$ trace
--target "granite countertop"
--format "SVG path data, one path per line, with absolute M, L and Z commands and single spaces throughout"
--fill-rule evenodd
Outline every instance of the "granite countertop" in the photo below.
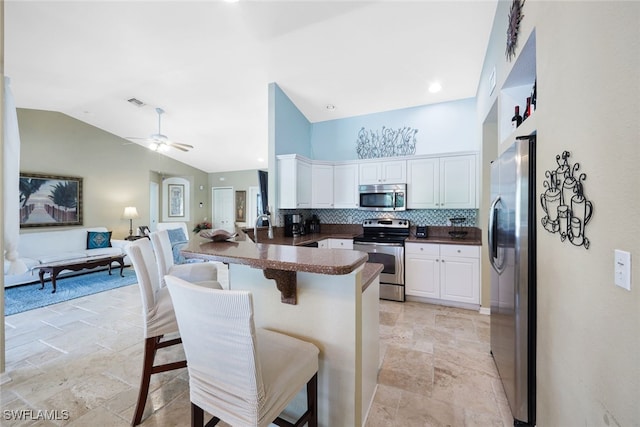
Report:
M 362 292 L 364 292 L 378 275 L 381 273 L 384 268 L 383 264 L 372 263 L 366 262 L 362 272 Z
M 328 237 L 324 234 L 301 236 L 296 245 L 284 243 L 286 238 L 277 236 L 273 239 L 262 238 L 262 231 L 267 231 L 260 229 L 258 235 L 258 242 L 254 243 L 244 232 L 239 231 L 237 236 L 231 241 L 215 242 L 195 235 L 181 253 L 187 258 L 197 258 L 222 262 L 247 265 L 256 268 L 289 271 L 298 271 L 332 275 L 338 275 L 349 274 L 367 261 L 368 255 L 360 251 L 330 250 L 319 250 L 315 248 L 298 246 L 314 239 L 321 240 Z
M 462 227 L 461 229 L 469 233 L 463 238 L 452 238 L 448 232 L 454 230 L 454 227 L 444 226 L 429 226 L 427 230 L 427 238 L 419 238 L 415 236 L 415 227 L 412 227 L 410 237 L 405 241 L 408 243 L 423 243 L 444 244 L 467 245 L 482 246 L 482 234 L 480 229 L 476 227 Z M 460 228 L 456 228 L 457 231 Z

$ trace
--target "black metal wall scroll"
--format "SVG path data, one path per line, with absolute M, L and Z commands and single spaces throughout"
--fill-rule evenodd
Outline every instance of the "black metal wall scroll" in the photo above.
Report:
M 544 228 L 550 233 L 559 233 L 561 241 L 567 240 L 576 246 L 583 246 L 588 250 L 590 243 L 586 235 L 586 226 L 589 222 L 593 213 L 593 204 L 585 198 L 583 182 L 586 178 L 586 173 L 578 173 L 580 166 L 577 162 L 572 167 L 569 163 L 570 152 L 565 151 L 560 155 L 555 156 L 558 167 L 554 170 L 544 172 L 546 179 L 543 184 L 546 189 L 540 196 L 541 205 L 546 215 L 541 220 Z
M 358 133 L 357 144 L 356 150 L 359 158 L 364 159 L 390 157 L 411 155 L 415 154 L 416 148 L 416 140 L 415 136 L 418 130 L 406 126 L 396 130 L 383 126 L 381 131 L 366 131 L 363 126 Z

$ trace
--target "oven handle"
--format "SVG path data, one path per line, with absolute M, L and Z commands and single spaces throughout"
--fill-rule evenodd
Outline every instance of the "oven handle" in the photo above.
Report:
M 402 243 L 393 243 L 373 242 L 355 242 L 354 240 L 354 245 L 363 246 L 389 246 L 398 247 L 402 247 L 405 245 Z

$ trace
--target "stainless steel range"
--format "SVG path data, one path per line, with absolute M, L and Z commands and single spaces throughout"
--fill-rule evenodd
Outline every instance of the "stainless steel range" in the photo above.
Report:
M 369 253 L 369 262 L 382 264 L 384 268 L 380 276 L 380 298 L 397 301 L 405 301 L 404 245 L 405 240 L 409 235 L 410 221 L 402 219 L 368 219 L 363 222 L 363 234 L 354 238 L 353 249 Z

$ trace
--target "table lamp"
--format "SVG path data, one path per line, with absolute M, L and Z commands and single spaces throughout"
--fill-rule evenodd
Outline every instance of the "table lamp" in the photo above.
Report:
M 130 223 L 129 238 L 131 238 L 133 234 L 132 224 L 132 220 L 139 217 L 136 207 L 125 207 L 123 216 L 125 219 L 129 219 Z

